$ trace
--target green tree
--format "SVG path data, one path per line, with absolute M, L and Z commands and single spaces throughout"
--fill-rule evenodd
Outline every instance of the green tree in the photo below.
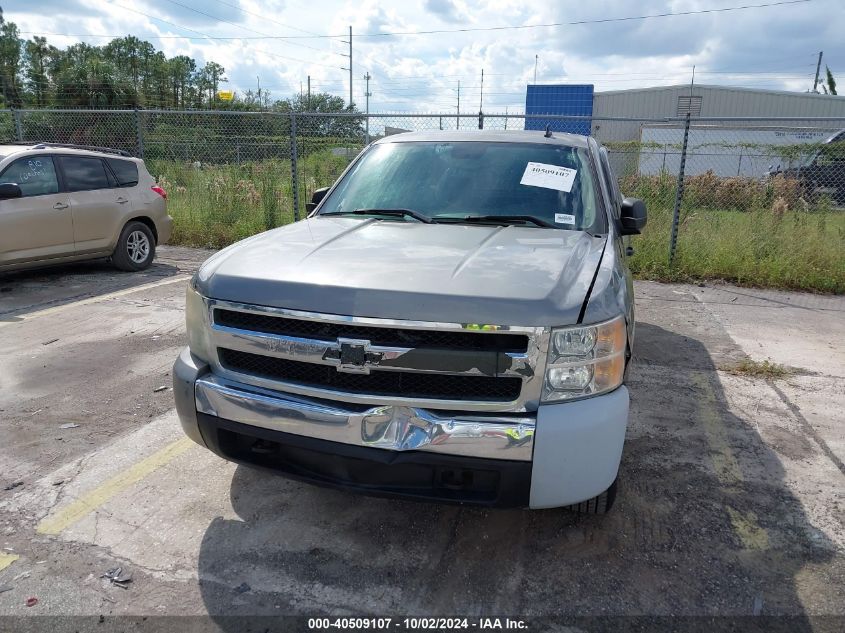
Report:
M 155 53 L 153 45 L 134 36 L 126 36 L 112 40 L 102 48 L 102 58 L 113 66 L 119 74 L 119 78 L 130 83 L 136 95 L 136 99 L 140 99 L 140 96 L 146 89 L 151 71 L 150 60 Z
M 170 75 L 170 70 L 167 59 L 163 52 L 158 51 L 151 58 L 149 62 L 150 71 L 149 72 L 148 83 L 144 97 L 144 104 L 150 107 L 167 107 L 172 105 L 172 99 Z
M 275 110 L 283 112 L 296 112 L 361 114 L 354 106 L 348 106 L 343 98 L 329 93 L 313 93 L 309 96 L 297 94 L 287 99 L 276 101 L 274 105 Z M 359 116 L 337 117 L 310 117 L 304 116 L 304 125 L 303 134 L 316 136 L 352 138 L 364 138 L 363 117 Z
M 13 107 L 20 107 L 22 103 L 18 82 L 21 58 L 22 41 L 19 36 L 18 28 L 14 23 L 6 22 L 0 8 L 0 82 L 2 82 L 2 95 L 7 105 Z
M 193 98 L 194 87 L 194 83 L 193 79 L 196 73 L 196 64 L 195 60 L 187 56 L 182 55 L 171 58 L 168 62 L 168 68 L 171 90 L 172 106 L 184 109 L 190 104 Z
M 836 82 L 831 71 L 827 65 L 826 68 L 826 81 L 827 85 L 826 88 L 826 92 L 832 95 L 837 95 L 836 86 Z
M 209 107 L 214 107 L 215 103 L 219 102 L 217 95 L 219 84 L 229 82 L 225 75 L 225 68 L 215 62 L 207 62 L 203 68 L 198 71 L 196 78 L 198 90 L 208 98 L 207 102 Z
M 30 92 L 36 106 L 43 107 L 48 103 L 50 80 L 48 73 L 51 60 L 58 54 L 58 50 L 53 46 L 49 45 L 44 37 L 35 36 L 32 40 L 25 42 L 25 59 L 24 72 Z
M 83 64 L 67 68 L 61 72 L 56 81 L 56 99 L 62 107 L 84 107 L 91 108 L 114 107 L 137 107 L 138 103 L 135 97 L 134 88 L 129 81 L 121 81 L 113 65 L 96 57 L 91 57 Z

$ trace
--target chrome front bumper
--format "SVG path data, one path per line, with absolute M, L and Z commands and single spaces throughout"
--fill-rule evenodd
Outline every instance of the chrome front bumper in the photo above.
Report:
M 526 486 L 524 502 L 514 504 L 538 508 L 564 506 L 590 499 L 605 490 L 617 476 L 627 424 L 629 396 L 624 386 L 608 394 L 582 400 L 541 406 L 534 415 L 454 415 L 411 407 L 387 405 L 371 407 L 336 403 L 276 392 L 223 379 L 212 373 L 210 366 L 184 348 L 173 367 L 174 396 L 179 419 L 186 434 L 197 443 L 215 451 L 215 436 L 201 430 L 200 415 L 213 416 L 223 424 L 243 424 L 293 435 L 360 447 L 354 450 L 385 449 L 436 470 L 451 456 L 500 460 L 498 469 L 491 467 L 492 461 L 475 466 L 478 471 L 498 470 L 500 487 L 512 491 L 515 486 Z M 400 478 L 392 465 L 379 457 L 374 464 L 386 489 L 394 488 Z M 322 447 L 322 453 L 337 456 L 328 461 L 342 470 L 351 448 Z M 457 472 L 463 467 L 460 463 L 447 466 Z M 527 468 L 528 476 L 511 476 Z M 523 493 L 503 495 L 512 500 Z M 363 461 L 373 465 L 372 454 Z
M 426 451 L 451 455 L 522 461 L 532 461 L 536 417 L 525 415 L 450 415 L 414 407 L 390 405 L 368 407 L 308 398 L 265 389 L 232 381 L 208 373 L 196 379 L 194 390 L 196 411 L 228 420 L 267 429 L 346 444 L 397 451 Z

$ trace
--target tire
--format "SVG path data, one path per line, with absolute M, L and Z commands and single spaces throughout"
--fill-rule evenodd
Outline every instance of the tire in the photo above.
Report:
M 615 501 L 618 485 L 618 476 L 606 491 L 591 499 L 569 506 L 568 509 L 579 514 L 587 514 L 598 515 L 607 514 L 611 509 Z
M 141 222 L 133 221 L 128 223 L 123 229 L 112 257 L 113 264 L 120 270 L 132 272 L 143 270 L 149 267 L 155 256 L 155 238 L 150 228 Z

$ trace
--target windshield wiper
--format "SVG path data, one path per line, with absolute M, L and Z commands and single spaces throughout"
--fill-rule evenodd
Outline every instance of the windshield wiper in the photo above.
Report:
M 378 208 L 372 208 L 370 209 L 358 209 L 347 211 L 323 213 L 324 216 L 335 215 L 345 215 L 349 214 L 356 215 L 378 215 L 400 217 L 411 217 L 423 223 L 432 223 L 431 218 L 411 209 L 403 208 L 384 209 Z
M 508 225 L 521 224 L 533 224 L 537 226 L 549 228 L 557 228 L 554 224 L 536 216 L 528 215 L 484 215 L 480 216 L 470 215 L 462 217 L 434 217 L 432 221 L 437 222 L 475 223 Z

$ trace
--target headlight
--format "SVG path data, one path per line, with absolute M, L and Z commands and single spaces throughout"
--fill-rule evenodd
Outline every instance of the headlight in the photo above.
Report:
M 621 384 L 623 378 L 627 335 L 624 318 L 620 317 L 597 325 L 561 328 L 552 330 L 546 371 L 543 386 L 542 402 L 551 402 L 579 398 L 611 391 Z
M 191 353 L 205 361 L 209 361 L 211 357 L 211 347 L 209 343 L 210 325 L 208 317 L 208 309 L 204 299 L 194 288 L 194 283 L 192 279 L 186 291 L 186 325 L 189 345 Z

